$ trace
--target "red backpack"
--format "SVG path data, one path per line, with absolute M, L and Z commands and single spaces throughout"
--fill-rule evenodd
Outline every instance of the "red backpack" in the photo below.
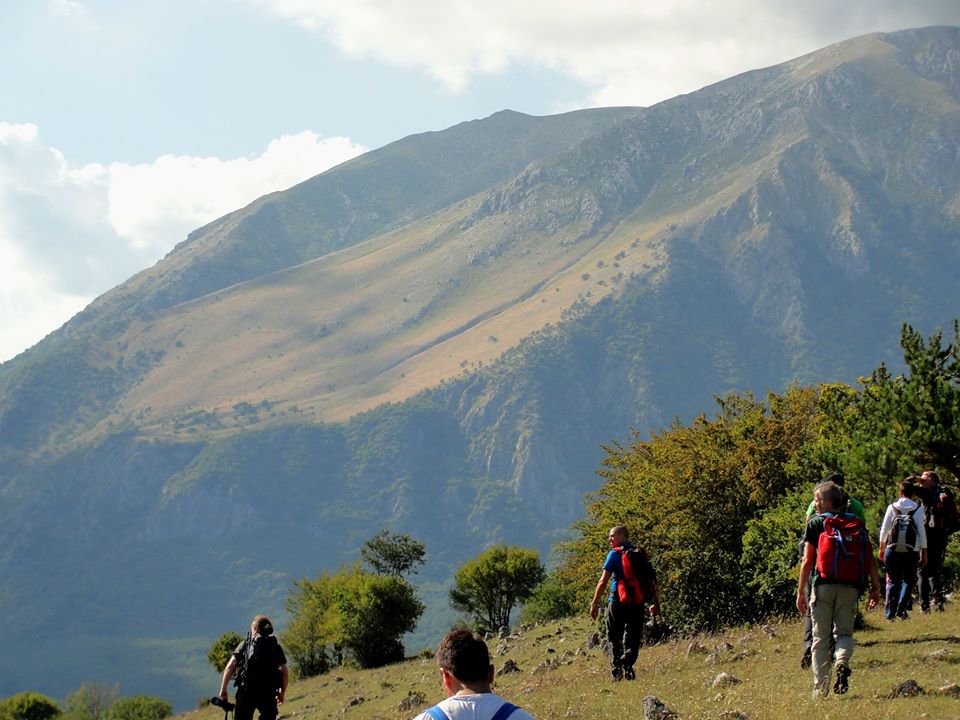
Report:
M 823 515 L 824 529 L 818 540 L 816 570 L 821 581 L 835 583 L 844 583 L 862 588 L 866 586 L 867 556 L 873 552 L 868 532 L 863 522 L 853 514 Z
M 621 546 L 616 549 L 620 554 L 623 571 L 622 576 L 617 578 L 617 591 L 620 604 L 639 604 L 653 598 L 652 581 L 654 573 L 652 566 L 644 550 L 639 548 L 625 548 Z

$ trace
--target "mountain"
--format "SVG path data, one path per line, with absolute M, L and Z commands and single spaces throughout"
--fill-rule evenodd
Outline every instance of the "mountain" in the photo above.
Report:
M 780 389 L 792 382 L 853 381 L 883 361 L 897 368 L 902 321 L 926 331 L 950 322 L 960 305 L 960 28 L 928 28 L 860 37 L 774 67 L 750 72 L 649 108 L 596 109 L 539 119 L 511 112 L 398 141 L 198 229 L 161 261 L 103 296 L 43 342 L 0 367 L 0 571 L 5 579 L 0 608 L 32 630 L 16 639 L 3 673 L 12 691 L 29 687 L 60 696 L 86 679 L 122 682 L 124 691 L 166 694 L 184 707 L 216 682 L 202 656 L 223 630 L 243 628 L 254 611 L 281 613 L 289 580 L 354 560 L 363 541 L 384 525 L 426 541 L 429 558 L 420 581 L 431 612 L 409 650 L 433 640 L 446 623 L 444 588 L 456 566 L 495 540 L 548 548 L 581 514 L 605 445 L 709 409 L 715 393 Z

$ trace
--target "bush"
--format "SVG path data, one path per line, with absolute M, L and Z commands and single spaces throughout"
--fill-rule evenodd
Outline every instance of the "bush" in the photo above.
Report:
M 36 692 L 26 691 L 14 695 L 0 701 L 0 720 L 49 720 L 60 715 L 61 711 L 57 704 L 51 699 Z
M 552 572 L 535 590 L 523 607 L 519 618 L 522 623 L 533 623 L 550 621 L 572 616 L 576 614 L 577 610 L 575 591 L 556 574 Z
M 743 538 L 743 550 L 741 562 L 747 587 L 754 592 L 760 616 L 773 615 L 787 616 L 795 614 L 795 594 L 800 556 L 800 546 L 804 525 L 805 511 L 812 493 L 805 486 L 792 492 L 777 505 L 763 513 L 760 517 L 748 522 Z
M 220 636 L 212 645 L 207 655 L 208 660 L 218 673 L 222 673 L 229 661 L 233 653 L 238 646 L 245 638 L 235 631 L 227 631 Z
M 281 639 L 299 677 L 308 677 L 327 671 L 332 664 L 342 662 L 345 657 L 350 657 L 361 667 L 376 667 L 403 659 L 404 651 L 400 638 L 414 629 L 425 606 L 417 599 L 413 586 L 401 577 L 367 572 L 355 565 L 333 574 L 325 573 L 314 580 L 303 579 L 296 582 L 286 602 L 291 620 Z
M 171 704 L 160 698 L 142 695 L 137 695 L 118 699 L 111 706 L 105 716 L 105 720 L 161 720 L 172 715 L 172 708 Z
M 479 632 L 496 631 L 501 627 L 509 625 L 511 612 L 517 604 L 526 601 L 545 578 L 545 571 L 536 550 L 512 546 L 498 545 L 490 548 L 462 566 L 456 573 L 455 586 L 449 593 L 451 606 L 455 609 L 469 613 Z
M 64 715 L 64 720 L 100 720 L 104 718 L 110 707 L 116 699 L 118 692 L 118 686 L 109 686 L 103 683 L 83 682 L 79 688 L 66 698 L 63 705 Z

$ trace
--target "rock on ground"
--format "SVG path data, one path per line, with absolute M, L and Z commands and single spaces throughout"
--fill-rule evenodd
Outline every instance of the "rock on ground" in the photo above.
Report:
M 677 715 L 655 696 L 645 696 L 643 702 L 643 720 L 673 720 Z
M 738 678 L 726 672 L 722 672 L 717 675 L 712 684 L 712 688 L 726 687 L 731 685 L 738 684 L 741 682 Z
M 925 693 L 924 689 L 918 684 L 916 680 L 909 679 L 892 688 L 894 689 L 886 697 L 890 699 L 905 697 L 915 697 Z

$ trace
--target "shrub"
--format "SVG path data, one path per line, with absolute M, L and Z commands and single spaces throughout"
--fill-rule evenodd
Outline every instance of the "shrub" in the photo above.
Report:
M 577 610 L 575 591 L 556 574 L 552 573 L 538 586 L 523 607 L 519 618 L 522 623 L 532 623 L 543 622 L 560 619 L 574 615 Z
M 222 673 L 229 661 L 232 654 L 237 647 L 244 639 L 240 634 L 234 631 L 227 631 L 220 636 L 212 645 L 207 655 L 208 660 L 218 673 Z
M 161 720 L 172 715 L 172 705 L 161 698 L 143 695 L 138 695 L 118 699 L 112 704 L 105 717 L 106 720 Z
M 26 691 L 14 695 L 0 701 L 0 720 L 49 720 L 60 715 L 61 711 L 57 704 L 49 698 L 36 692 Z

